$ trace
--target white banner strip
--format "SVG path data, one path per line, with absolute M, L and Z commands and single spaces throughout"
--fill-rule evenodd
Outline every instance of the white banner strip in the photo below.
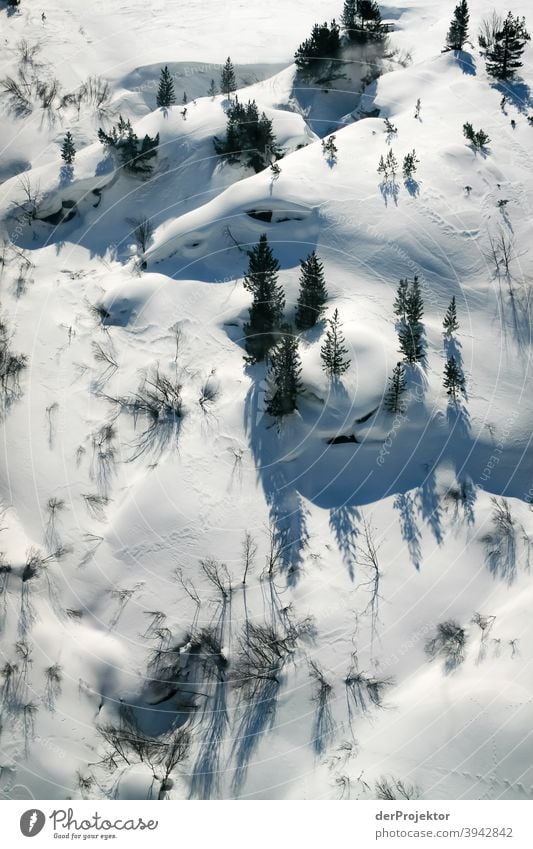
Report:
M 436 847 L 507 847 L 511 849 L 529 849 L 533 844 L 531 835 L 532 803 L 509 801 L 455 801 L 423 802 L 419 800 L 408 802 L 304 802 L 242 801 L 199 802 L 99 801 L 37 801 L 32 808 L 27 802 L 7 801 L 0 803 L 0 820 L 3 846 L 8 848 L 23 846 L 45 847 L 62 845 L 66 840 L 82 844 L 102 845 L 102 841 L 117 847 L 141 846 L 145 847 L 178 846 L 200 848 L 226 846 L 237 849 L 328 849 L 333 845 L 357 849 L 404 846 L 413 849 Z

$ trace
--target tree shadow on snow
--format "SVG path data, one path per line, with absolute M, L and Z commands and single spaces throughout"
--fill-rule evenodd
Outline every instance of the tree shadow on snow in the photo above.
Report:
M 421 546 L 420 541 L 421 533 L 416 520 L 415 508 L 413 496 L 408 493 L 401 493 L 394 500 L 393 506 L 399 513 L 400 530 L 403 538 L 407 544 L 410 558 L 418 572 L 421 566 Z

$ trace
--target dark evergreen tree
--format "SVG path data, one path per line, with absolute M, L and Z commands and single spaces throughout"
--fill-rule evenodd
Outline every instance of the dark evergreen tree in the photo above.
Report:
M 295 318 L 296 327 L 301 330 L 307 330 L 314 326 L 322 314 L 328 295 L 326 287 L 323 265 L 314 250 L 306 259 L 301 261 L 300 287 Z
M 461 0 L 454 10 L 454 15 L 449 28 L 446 40 L 446 49 L 451 50 L 462 50 L 464 45 L 468 38 L 469 13 L 467 0 Z
M 297 409 L 297 398 L 302 389 L 301 372 L 301 362 L 298 350 L 298 338 L 290 332 L 290 328 L 284 326 L 281 338 L 271 352 L 269 358 L 269 379 L 271 386 L 271 390 L 267 399 L 266 406 L 267 412 L 274 417 L 279 418 L 292 413 Z
M 299 71 L 309 74 L 323 74 L 326 68 L 338 55 L 340 48 L 340 30 L 338 24 L 333 20 L 328 27 L 327 22 L 314 25 L 310 37 L 301 44 L 295 54 L 295 62 Z
M 120 114 L 118 122 L 108 133 L 101 128 L 98 131 L 98 137 L 101 143 L 106 147 L 116 151 L 123 167 L 130 172 L 137 174 L 151 174 L 152 167 L 150 161 L 156 156 L 159 143 L 159 134 L 152 138 L 146 134 L 141 142 L 134 132 L 130 120 L 124 120 Z
M 350 366 L 350 359 L 346 356 L 348 352 L 342 332 L 338 309 L 335 309 L 332 318 L 327 320 L 329 325 L 324 343 L 321 348 L 322 368 L 331 379 L 340 377 Z
M 407 279 L 400 279 L 396 297 L 393 306 L 394 314 L 401 320 L 406 320 L 407 302 L 409 282 Z
M 476 150 L 480 150 L 487 146 L 490 142 L 490 139 L 487 133 L 483 130 L 475 131 L 471 123 L 466 121 L 463 127 L 463 134 L 468 141 L 470 141 Z
M 250 101 L 244 106 L 237 98 L 227 111 L 227 124 L 226 137 L 223 142 L 215 136 L 214 143 L 215 149 L 218 154 L 227 156 L 229 160 L 234 162 L 242 159 L 247 166 L 253 168 L 257 173 L 269 165 L 271 157 L 278 158 L 282 155 L 277 145 L 272 126 L 272 122 L 263 112 L 260 116 L 256 101 Z
M 505 81 L 513 79 L 518 71 L 522 66 L 521 58 L 524 51 L 526 42 L 531 38 L 526 29 L 525 18 L 515 17 L 509 12 L 500 31 L 494 33 L 494 42 L 486 49 L 486 62 L 487 72 L 496 79 Z
M 275 332 L 281 324 L 285 302 L 284 293 L 278 282 L 279 263 L 275 258 L 269 245 L 267 236 L 263 234 L 260 238 L 259 243 L 248 252 L 249 259 L 248 268 L 244 278 L 244 287 L 252 293 L 253 300 L 249 312 L 249 320 L 245 327 L 247 357 L 252 363 L 262 360 L 273 345 L 275 340 Z
M 387 410 L 394 413 L 403 412 L 405 406 L 403 401 L 402 396 L 406 388 L 406 377 L 404 363 L 398 362 L 394 369 L 392 375 L 389 379 L 389 385 L 384 398 L 384 403 Z
M 211 79 L 211 81 L 210 86 L 207 93 L 209 97 L 214 98 L 216 95 L 218 91 L 216 84 L 214 79 Z
M 399 337 L 400 351 L 404 356 L 405 361 L 411 364 L 413 364 L 423 359 L 422 330 L 422 325 L 418 324 L 411 325 L 403 322 L 398 333 Z
M 185 105 L 188 103 L 188 97 L 186 91 L 184 91 L 182 100 L 182 104 Z
M 409 181 L 413 179 L 413 174 L 416 172 L 419 161 L 416 155 L 416 151 L 414 150 L 410 153 L 406 154 L 403 161 L 403 174 L 404 180 Z
M 174 84 L 167 65 L 161 70 L 158 90 L 156 100 L 157 107 L 167 108 L 173 104 L 176 99 L 175 97 Z
M 465 394 L 465 379 L 462 370 L 452 354 L 447 360 L 444 369 L 444 377 L 443 384 L 449 396 L 455 401 L 457 400 L 459 394 Z
M 232 93 L 237 90 L 235 71 L 230 57 L 228 57 L 221 73 L 221 82 L 220 84 L 221 90 L 229 99 Z
M 458 330 L 459 326 L 457 318 L 456 300 L 454 295 L 448 307 L 443 322 L 443 328 L 446 336 L 450 336 Z
M 322 140 L 322 151 L 329 163 L 336 163 L 338 150 L 335 143 L 337 139 L 333 133 L 327 140 L 325 139 Z
M 379 6 L 375 0 L 345 0 L 341 21 L 343 28 L 349 40 L 359 43 L 375 42 L 384 40 L 386 33 L 383 25 Z
M 415 274 L 415 276 L 409 287 L 406 302 L 406 320 L 409 325 L 415 325 L 421 322 L 424 310 L 423 299 L 418 278 Z
M 357 31 L 356 26 L 357 3 L 356 0 L 345 0 L 341 17 L 342 28 L 350 40 L 355 40 Z
M 70 131 L 67 131 L 62 144 L 61 151 L 61 156 L 63 160 L 67 165 L 72 165 L 73 161 L 74 162 L 76 151 L 72 135 Z

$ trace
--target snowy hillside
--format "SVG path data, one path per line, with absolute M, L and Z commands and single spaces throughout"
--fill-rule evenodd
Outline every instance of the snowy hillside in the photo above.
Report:
M 406 795 L 429 799 L 530 799 L 533 795 L 530 748 L 533 670 L 531 545 L 533 541 L 532 380 L 530 372 L 533 199 L 533 43 L 527 43 L 516 79 L 503 84 L 489 74 L 476 35 L 494 8 L 487 0 L 472 0 L 465 50 L 442 52 L 455 4 L 424 0 L 380 9 L 390 29 L 386 46 L 344 46 L 333 77 L 304 77 L 293 57 L 315 23 L 341 18 L 343 0 L 273 0 L 267 5 L 240 0 L 64 3 L 24 1 L 15 9 L 0 1 L 0 273 L 3 447 L 0 499 L 0 796 L 4 798 L 153 798 L 364 799 Z M 267 360 L 248 362 L 251 291 L 244 284 L 251 253 L 265 234 L 277 263 L 286 307 L 275 337 L 296 339 L 302 374 L 295 411 L 275 418 L 269 405 L 276 385 Z M 217 155 L 235 100 L 256 103 L 276 138 L 256 169 L 241 155 Z M 420 355 L 406 365 L 401 406 L 390 410 L 390 378 L 401 354 L 402 318 L 394 309 L 400 279 L 418 278 L 422 303 Z M 302 262 L 315 250 L 323 264 L 328 296 L 322 316 L 309 330 L 294 328 Z M 141 173 L 121 166 L 119 144 L 106 143 L 121 117 L 137 137 L 158 144 Z M 324 370 L 321 351 L 337 309 L 350 365 L 336 381 Z M 166 108 L 155 106 L 161 69 L 168 66 L 177 98 Z M 442 384 L 451 357 L 466 381 L 456 400 Z M 221 69 L 229 54 L 235 68 L 236 92 L 220 93 Z M 454 297 L 459 328 L 443 335 L 443 318 Z M 533 28 L 530 4 L 514 0 L 511 10 Z M 71 165 L 60 157 L 67 130 L 77 150 Z M 462 133 L 468 123 L 491 138 L 478 145 Z M 410 178 L 402 174 L 402 162 L 415 150 L 417 166 Z M 394 174 L 377 173 L 391 151 L 398 164 Z M 333 133 L 336 152 L 323 149 Z

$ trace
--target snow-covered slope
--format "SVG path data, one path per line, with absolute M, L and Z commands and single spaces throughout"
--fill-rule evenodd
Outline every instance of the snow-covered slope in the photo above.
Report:
M 532 677 L 530 539 L 533 535 L 531 435 L 530 310 L 532 202 L 531 43 L 524 54 L 523 82 L 509 90 L 504 108 L 476 47 L 458 56 L 440 53 L 454 6 L 424 0 L 381 10 L 396 25 L 380 77 L 361 92 L 360 73 L 352 74 L 349 90 L 299 91 L 291 58 L 315 21 L 339 17 L 342 4 L 325 0 L 256 3 L 141 2 L 48 2 L 44 24 L 39 4 L 27 0 L 10 17 L 0 3 L 1 78 L 17 75 L 20 39 L 41 45 L 33 66 L 43 79 L 58 78 L 64 95 L 96 75 L 111 83 L 104 110 L 89 101 L 49 111 L 32 102 L 31 114 L 15 115 L 3 95 L 0 146 L 1 303 L 12 350 L 29 358 L 3 419 L 0 629 L 2 659 L 0 791 L 5 797 L 246 798 L 372 798 L 382 777 L 416 787 L 423 798 L 532 798 L 533 782 L 529 745 Z M 352 363 L 341 384 L 331 387 L 320 368 L 324 324 L 301 336 L 303 388 L 298 411 L 277 427 L 264 410 L 265 366 L 246 367 L 242 340 L 251 297 L 242 284 L 249 250 L 265 232 L 278 260 L 290 318 L 298 292 L 299 262 L 315 248 L 325 264 L 329 315 L 338 307 Z M 224 134 L 226 99 L 206 92 L 229 53 L 236 64 L 241 102 L 253 98 L 271 120 L 284 156 L 278 178 L 215 157 L 212 137 Z M 427 365 L 410 370 L 407 414 L 392 416 L 382 406 L 388 378 L 400 354 L 392 307 L 399 278 L 419 275 L 425 306 Z M 138 135 L 161 136 L 153 174 L 144 180 L 118 172 L 95 135 L 119 114 L 130 117 Z M 135 392 L 159 374 L 181 386 L 182 416 L 151 423 L 134 404 Z M 391 146 L 399 160 L 414 148 L 420 161 L 415 183 L 381 186 L 376 165 Z M 249 645 L 272 638 L 272 629 L 280 639 L 264 678 L 240 687 Z M 467 376 L 467 398 L 454 407 L 442 387 L 443 363 L 452 343 Z M 160 67 L 166 63 L 190 102 L 165 111 L 153 109 Z M 426 649 L 441 624 L 452 620 L 464 629 L 465 645 L 431 659 Z M 509 275 L 496 274 L 490 246 L 503 235 L 513 247 Z M 24 183 L 37 193 L 36 220 L 20 225 L 12 204 L 24 201 Z M 489 132 L 489 150 L 475 153 L 462 137 L 465 120 Z M 460 325 L 455 343 L 443 341 L 441 318 L 455 295 Z M 58 145 L 70 128 L 79 150 L 71 173 L 62 167 Z M 121 721 L 138 743 L 109 760 Z M 145 252 L 135 245 L 134 228 L 145 217 L 155 229 Z M 336 128 L 337 162 L 325 160 L 319 136 Z M 470 4 L 472 39 L 491 4 L 475 0 Z M 188 755 L 169 767 L 167 742 L 178 735 Z M 386 116 L 398 130 L 389 141 L 383 127 Z M 528 5 L 517 0 L 512 12 L 527 15 Z

